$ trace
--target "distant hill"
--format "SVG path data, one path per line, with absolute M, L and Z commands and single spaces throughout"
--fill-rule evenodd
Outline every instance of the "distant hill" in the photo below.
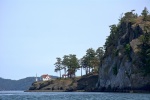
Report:
M 19 79 L 21 80 L 16 80 L 6 79 L 0 78 L 0 90 L 28 90 L 32 83 L 35 82 L 35 77 L 26 77 L 28 78 Z M 57 76 L 50 76 L 53 78 L 57 78 Z M 40 77 L 38 77 L 38 80 L 40 80 Z

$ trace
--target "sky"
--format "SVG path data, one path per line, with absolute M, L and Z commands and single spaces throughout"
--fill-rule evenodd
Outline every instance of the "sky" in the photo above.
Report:
M 59 76 L 59 73 L 54 72 L 55 67 L 54 64 L 56 61 L 56 57 L 62 57 L 65 55 L 76 54 L 78 59 L 84 56 L 88 48 L 92 48 L 96 50 L 99 47 L 103 47 L 106 38 L 110 33 L 109 26 L 113 24 L 117 24 L 121 14 L 130 11 L 134 9 L 136 13 L 141 14 L 142 10 L 146 7 L 150 10 L 150 0 L 0 0 L 0 77 L 8 79 L 12 79 L 17 80 L 22 78 L 29 77 L 37 75 L 40 76 L 44 74 Z M 78 71 L 76 75 L 80 75 L 80 71 Z

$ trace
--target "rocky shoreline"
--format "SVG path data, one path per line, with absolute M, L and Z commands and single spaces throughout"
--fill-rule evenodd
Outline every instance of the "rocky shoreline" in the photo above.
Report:
M 97 78 L 98 80 L 98 75 L 88 75 L 86 76 L 80 77 L 72 79 L 59 79 L 48 81 L 34 82 L 31 87 L 30 86 L 29 90 L 24 91 L 26 92 L 115 92 L 132 93 L 150 93 L 149 87 L 134 88 L 130 89 L 132 88 L 121 88 L 123 89 L 115 88 L 109 88 L 111 87 L 107 88 L 103 87 L 99 88 L 96 88 Z
M 74 92 L 72 91 L 81 92 L 88 92 L 93 91 L 96 89 L 92 87 L 95 87 L 98 77 L 97 73 L 96 75 L 91 74 L 93 75 L 89 75 L 81 77 L 74 78 L 70 79 L 71 78 L 63 79 L 57 79 L 48 81 L 34 82 L 30 88 L 28 88 L 30 89 L 24 92 Z
M 23 91 L 26 92 L 66 92 L 62 90 L 25 90 L 27 91 Z

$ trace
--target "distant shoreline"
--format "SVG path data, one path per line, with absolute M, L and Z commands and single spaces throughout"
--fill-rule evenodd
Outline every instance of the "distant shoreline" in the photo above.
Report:
M 141 90 L 137 91 L 127 91 L 129 92 L 125 91 L 127 92 L 123 91 L 114 91 L 116 92 L 112 91 L 114 92 L 110 91 L 81 91 L 83 90 L 79 91 L 81 90 L 77 91 L 69 91 L 55 90 L 54 91 L 48 90 L 31 90 L 33 91 L 28 90 L 23 92 L 99 92 L 112 93 L 144 93 L 148 94 L 146 93 L 150 94 L 150 91 L 139 91 Z
M 23 92 L 88 92 L 83 90 L 71 91 L 59 90 L 52 90 L 54 91 L 50 90 L 27 90 Z M 91 92 L 92 92 L 92 91 L 91 90 Z
M 63 90 L 25 90 L 27 91 L 23 91 L 26 92 L 66 92 Z
M 104 92 L 117 93 L 150 93 L 150 89 L 149 91 L 147 90 L 124 90 L 110 91 L 112 90 L 108 91 L 104 91 L 96 90 L 91 91 L 79 90 L 73 91 L 59 90 L 27 90 L 23 92 Z

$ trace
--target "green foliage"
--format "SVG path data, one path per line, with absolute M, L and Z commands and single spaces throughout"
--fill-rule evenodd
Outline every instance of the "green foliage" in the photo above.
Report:
M 131 24 L 135 24 L 136 23 L 136 19 L 135 18 L 131 18 L 133 19 L 130 19 Z
M 144 24 L 144 31 L 145 33 L 149 31 L 150 29 L 150 24 Z
M 130 50 L 131 50 L 130 44 L 126 44 L 125 47 L 126 54 L 130 54 Z
M 63 68 L 65 71 L 65 75 L 66 73 L 66 67 L 68 70 L 67 69 L 68 73 L 68 74 L 70 78 L 73 76 L 75 76 L 75 73 L 79 67 L 78 59 L 77 59 L 76 55 L 71 54 L 69 55 L 65 55 L 63 58 L 63 59 L 62 63 L 64 67 Z
M 146 52 L 147 56 L 150 56 L 150 50 L 149 48 Z
M 87 73 L 88 65 L 88 61 L 86 55 L 82 57 L 80 61 L 80 64 L 81 68 L 84 68 L 87 75 L 88 71 Z
M 86 55 L 81 58 L 80 63 L 81 67 L 85 69 L 86 70 L 86 74 L 90 73 L 90 69 L 92 69 L 92 72 L 98 72 L 99 67 L 102 61 L 102 60 L 104 53 L 103 47 L 99 47 L 96 51 L 95 53 L 95 50 L 92 48 L 87 49 L 86 54 Z
M 101 60 L 104 54 L 104 52 L 103 47 L 99 47 L 96 51 L 96 56 L 97 56 L 99 60 Z
M 132 13 L 136 10 L 131 10 L 130 12 L 126 12 L 122 18 L 120 19 L 120 23 L 125 22 L 131 22 L 133 25 L 136 21 L 134 20 L 138 17 L 137 13 Z
M 132 60 L 132 64 L 136 64 L 137 61 L 136 60 Z
M 148 17 L 148 15 L 149 13 L 147 8 L 145 7 L 141 14 L 143 16 L 143 20 L 146 21 Z
M 118 27 L 114 24 L 109 26 L 110 28 L 110 36 L 107 37 L 106 40 L 104 47 L 105 50 L 108 51 L 105 49 L 108 49 L 106 48 L 112 45 L 116 45 L 117 40 L 119 36 L 118 29 Z
M 146 75 L 150 74 L 150 33 L 146 33 L 144 34 L 139 38 L 142 43 L 143 44 L 139 45 L 140 50 L 141 49 L 139 53 L 140 58 L 142 63 L 141 65 L 144 73 L 144 75 Z
M 61 58 L 57 57 L 56 60 L 57 58 L 57 62 L 53 65 L 55 65 L 55 70 L 54 68 L 55 72 L 58 72 L 59 70 L 60 74 L 60 79 L 61 77 L 62 64 Z
M 96 54 L 94 49 L 93 48 L 89 48 L 86 52 L 86 53 L 87 66 L 88 66 L 92 68 L 94 64 L 95 56 Z
M 63 58 L 62 63 L 65 74 L 65 76 L 67 72 L 67 68 L 69 61 L 69 56 L 68 55 L 64 55 Z
M 130 61 L 130 58 L 131 60 L 130 55 L 131 49 L 130 44 L 126 44 L 125 47 L 125 53 Z
M 118 74 L 118 69 L 116 65 L 113 67 L 113 74 L 116 75 Z
M 113 54 L 116 56 L 118 56 L 119 52 L 119 50 L 114 49 Z
M 85 59 L 87 66 L 85 67 L 90 67 L 88 68 L 89 70 L 88 72 L 90 73 L 90 68 L 94 68 L 98 65 L 98 58 L 96 58 L 96 53 L 94 49 L 93 48 L 89 48 L 86 52 Z
M 119 19 L 119 24 L 117 25 L 114 24 L 109 26 L 110 28 L 110 35 L 106 38 L 106 42 L 105 43 L 104 48 L 106 52 L 105 55 L 111 54 L 112 53 L 117 55 L 117 52 L 119 51 L 115 51 L 113 50 L 111 51 L 110 49 L 115 49 L 118 42 L 118 38 L 120 38 L 120 37 L 124 32 L 125 34 L 125 32 L 124 28 L 126 27 L 122 27 L 127 23 L 130 23 L 130 25 L 137 23 L 135 22 L 140 22 L 140 18 L 138 18 L 138 14 L 133 12 L 136 10 L 131 10 L 130 12 L 126 12 L 125 14 L 122 13 L 120 18 Z M 142 13 L 143 16 L 147 16 L 147 19 L 150 18 L 150 15 L 148 15 L 148 11 L 147 8 L 145 8 Z M 146 26 L 145 24 L 144 28 L 147 32 L 149 29 L 149 25 Z M 126 53 L 128 56 L 129 59 L 129 48 L 126 49 L 128 49 Z
M 103 47 L 99 47 L 96 51 L 96 57 L 97 57 L 99 61 L 97 63 L 97 67 L 94 69 L 96 69 L 95 72 L 98 72 L 99 70 L 99 66 L 102 66 L 102 62 L 104 54 L 104 52 Z
M 63 68 L 66 76 L 67 74 L 70 78 L 75 77 L 75 75 L 76 71 L 80 68 L 95 68 L 95 66 L 98 66 L 99 65 L 99 61 L 97 57 L 96 58 L 96 54 L 95 51 L 91 48 L 89 49 L 88 49 L 85 56 L 80 60 L 79 61 L 75 54 L 64 55 L 62 61 L 61 58 L 58 57 L 57 59 L 56 57 L 57 61 L 54 65 L 55 65 L 55 72 L 58 72 L 59 70 L 60 74 L 60 78 L 61 76 L 61 71 Z M 95 70 L 96 71 L 98 69 L 95 69 Z
M 62 65 L 61 67 L 62 63 L 61 58 L 57 57 L 56 60 L 57 58 L 57 62 L 53 65 L 55 65 L 55 72 L 56 72 L 62 69 Z

